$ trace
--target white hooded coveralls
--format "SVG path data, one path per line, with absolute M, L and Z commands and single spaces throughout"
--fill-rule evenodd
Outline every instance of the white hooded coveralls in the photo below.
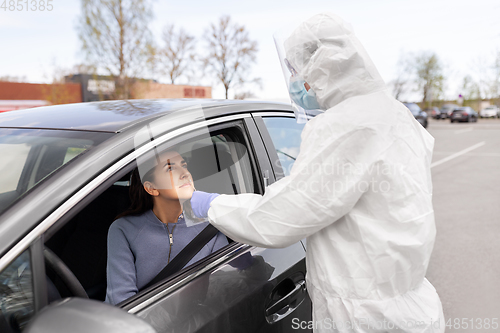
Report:
M 315 92 L 319 103 L 327 111 L 308 122 L 303 130 L 300 151 L 290 175 L 267 187 L 264 195 L 248 194 L 219 196 L 212 202 L 208 215 L 212 224 L 235 241 L 262 247 L 285 247 L 307 237 L 307 288 L 313 303 L 314 332 L 443 332 L 445 327 L 441 302 L 435 290 L 425 277 L 436 234 L 432 201 L 432 188 L 430 166 L 434 139 L 414 118 L 408 109 L 389 94 L 379 74 L 365 51 L 347 24 L 333 14 L 320 14 L 304 22 L 285 43 L 288 58 Z M 294 50 L 301 41 L 316 40 L 317 44 L 309 58 L 302 54 L 294 58 Z M 327 321 L 335 322 L 335 328 L 328 327 Z

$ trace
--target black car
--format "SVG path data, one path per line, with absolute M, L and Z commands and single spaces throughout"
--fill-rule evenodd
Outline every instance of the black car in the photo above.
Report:
M 426 108 L 424 111 L 426 112 L 429 117 L 430 115 L 433 119 L 437 119 L 437 120 L 446 118 L 446 116 L 442 114 L 438 107 L 429 107 L 431 108 Z
M 305 285 L 305 242 L 299 242 L 283 249 L 265 249 L 230 241 L 227 246 L 155 284 L 113 307 L 103 303 L 106 289 L 107 231 L 116 216 L 129 206 L 128 188 L 130 176 L 142 156 L 157 154 L 158 149 L 174 146 L 183 151 L 197 190 L 230 194 L 250 192 L 263 194 L 266 186 L 287 175 L 299 149 L 303 125 L 297 123 L 290 105 L 260 102 L 193 100 L 137 100 L 89 103 L 46 107 L 6 113 L 0 115 L 0 244 L 0 331 L 4 333 L 19 332 L 65 332 L 79 326 L 79 332 L 121 332 L 152 328 L 158 332 L 294 332 L 292 320 L 311 321 L 311 303 Z
M 460 107 L 453 110 L 450 116 L 450 122 L 452 123 L 456 121 L 459 122 L 477 122 L 478 118 L 478 114 L 475 110 L 470 107 Z
M 415 103 L 403 103 L 410 111 L 418 122 L 425 128 L 427 128 L 428 124 L 428 117 L 426 112 L 422 111 L 420 107 Z
M 460 106 L 453 104 L 445 104 L 441 106 L 440 111 L 443 118 L 443 119 L 450 118 L 450 116 L 454 109 L 458 108 Z

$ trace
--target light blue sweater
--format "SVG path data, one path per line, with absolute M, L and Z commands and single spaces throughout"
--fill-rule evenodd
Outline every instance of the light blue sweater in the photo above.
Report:
M 108 232 L 108 251 L 106 303 L 116 304 L 134 295 L 157 275 L 167 264 L 169 253 L 169 235 L 166 225 L 159 220 L 153 212 L 150 210 L 139 216 L 127 216 L 114 221 Z M 200 223 L 188 228 L 182 214 L 177 223 L 169 223 L 168 228 L 173 235 L 173 242 L 170 255 L 170 261 L 198 234 L 207 226 L 208 222 Z M 186 266 L 197 261 L 228 244 L 227 238 L 220 232 L 199 251 Z M 210 202 L 204 204 L 209 206 Z

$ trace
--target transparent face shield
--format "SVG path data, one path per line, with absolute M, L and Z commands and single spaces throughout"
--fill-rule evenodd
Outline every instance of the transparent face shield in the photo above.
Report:
M 324 111 L 331 108 L 349 98 L 355 96 L 364 95 L 385 89 L 385 84 L 366 51 L 354 34 L 350 25 L 332 13 L 320 13 L 291 28 L 285 28 L 277 32 L 274 37 L 283 72 L 293 106 L 300 121 L 313 110 L 317 109 Z
M 162 202 L 171 209 L 182 209 L 182 216 L 187 226 L 191 226 L 209 221 L 205 218 L 200 218 L 195 215 L 190 199 L 196 190 L 212 193 L 225 194 L 254 193 L 251 175 L 250 159 L 246 147 L 228 134 L 217 132 L 210 132 L 206 124 L 204 111 L 200 105 L 189 107 L 173 112 L 146 125 L 135 135 L 134 142 L 137 153 L 137 169 L 133 172 L 131 180 L 131 191 L 144 191 L 146 195 L 158 198 L 152 202 Z
M 299 37 L 295 37 L 294 33 L 296 26 L 290 25 L 281 29 L 273 35 L 283 73 L 290 97 L 291 103 L 298 123 L 304 123 L 318 112 L 312 112 L 313 110 L 322 110 L 316 98 L 314 91 L 306 81 L 302 72 L 303 67 L 311 57 L 317 47 L 318 43 L 313 42 L 315 37 L 311 36 L 311 40 L 304 40 L 303 36 Z

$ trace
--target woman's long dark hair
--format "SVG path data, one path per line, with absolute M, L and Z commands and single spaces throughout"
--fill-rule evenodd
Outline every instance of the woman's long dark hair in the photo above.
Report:
M 129 195 L 131 202 L 130 207 L 115 218 L 115 220 L 124 217 L 132 215 L 133 216 L 141 215 L 149 210 L 153 210 L 154 202 L 153 198 L 144 188 L 144 186 L 141 180 L 138 168 L 136 168 L 132 173 L 129 188 Z M 192 209 L 190 200 L 189 200 L 183 204 L 183 210 L 189 219 L 196 222 L 205 221 L 205 219 L 196 217 Z M 144 181 L 153 181 L 154 168 L 144 175 Z
M 118 215 L 115 219 L 131 215 L 140 215 L 153 208 L 153 197 L 145 190 L 142 182 L 140 177 L 138 167 L 132 173 L 130 181 L 129 190 L 129 195 L 131 202 L 130 207 L 125 211 Z M 144 181 L 151 181 L 153 174 L 154 169 L 144 175 Z

